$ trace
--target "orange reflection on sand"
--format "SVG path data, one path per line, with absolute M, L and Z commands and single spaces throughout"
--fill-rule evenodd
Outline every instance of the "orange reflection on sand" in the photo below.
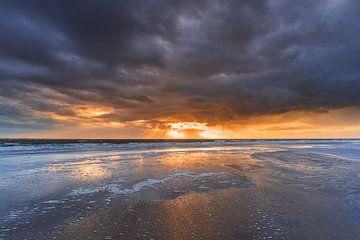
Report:
M 162 214 L 164 222 L 164 232 L 168 233 L 167 239 L 171 239 L 175 240 L 182 239 L 230 239 L 223 234 L 223 231 L 231 231 L 232 224 L 229 223 L 239 222 L 237 221 L 236 216 L 247 215 L 245 211 L 236 200 L 236 196 L 240 192 L 235 189 L 226 189 L 211 193 L 193 193 L 181 196 L 175 199 L 162 202 Z M 239 207 L 239 208 L 235 217 L 234 210 L 234 206 Z M 233 216 L 233 219 L 228 218 L 228 216 Z
M 163 150 L 170 153 L 159 158 L 160 163 L 168 168 L 181 170 L 185 169 L 200 170 L 223 171 L 223 167 L 227 164 L 239 163 L 240 159 L 242 163 L 245 159 L 249 159 L 249 153 L 246 152 L 248 148 L 244 147 L 213 147 L 193 148 L 173 149 Z M 238 154 L 230 154 L 225 151 L 238 151 Z
M 163 204 L 163 210 L 164 222 L 167 224 L 164 227 L 165 231 L 169 233 L 169 239 L 177 240 L 178 239 L 192 239 L 196 235 L 200 235 L 204 236 L 208 230 L 208 229 L 212 229 L 211 222 L 207 220 L 212 214 L 212 201 L 209 195 L 205 194 L 191 194 L 184 196 L 180 197 L 174 200 L 165 201 Z
M 215 164 L 211 164 L 211 159 L 209 159 L 209 154 L 206 152 L 189 152 L 183 151 L 185 152 L 174 152 L 166 155 L 160 159 L 160 163 L 164 166 L 171 169 L 182 170 L 186 170 L 191 169 L 194 171 L 206 167 L 208 168 Z
M 110 174 L 108 170 L 104 167 L 103 167 L 99 164 L 84 163 L 75 167 L 72 172 L 72 176 L 77 180 L 85 181 L 92 180 L 97 180 L 105 178 L 110 176 Z
M 84 163 L 72 165 L 60 164 L 53 164 L 46 170 L 49 172 L 53 172 L 55 173 L 61 171 L 67 171 L 67 170 L 71 171 L 71 178 L 82 181 L 91 181 L 103 179 L 110 176 L 110 174 L 108 170 L 104 167 L 103 167 L 99 164 L 95 164 L 87 162 Z

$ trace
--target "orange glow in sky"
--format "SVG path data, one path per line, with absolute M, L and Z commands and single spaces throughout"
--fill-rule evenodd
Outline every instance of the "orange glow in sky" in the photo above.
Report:
M 40 137 L 50 138 L 56 136 L 56 138 L 139 138 L 162 139 L 166 138 L 175 139 L 195 139 L 208 138 L 212 139 L 221 138 L 297 138 L 313 138 L 356 137 L 360 135 L 360 122 L 358 122 L 360 115 L 359 110 L 353 108 L 337 110 L 325 113 L 311 113 L 305 114 L 301 112 L 295 112 L 278 115 L 259 116 L 250 118 L 240 119 L 236 121 L 214 124 L 210 124 L 206 122 L 184 121 L 175 122 L 173 119 L 168 121 L 163 119 L 156 121 L 141 120 L 133 121 L 121 121 L 107 120 L 105 116 L 113 111 L 108 108 L 93 107 L 92 109 L 89 107 L 74 108 L 75 115 L 70 117 L 58 115 L 51 115 L 55 120 L 60 119 L 64 124 L 57 129 L 39 132 L 38 134 L 21 135 L 21 137 Z

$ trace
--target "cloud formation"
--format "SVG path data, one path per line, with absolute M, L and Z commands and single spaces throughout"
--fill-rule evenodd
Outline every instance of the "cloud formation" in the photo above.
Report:
M 133 124 L 143 123 L 144 127 L 164 129 L 169 127 L 170 122 L 197 122 L 207 125 L 242 122 L 247 119 L 269 115 L 277 115 L 295 111 L 308 112 L 325 112 L 343 108 L 360 107 L 360 27 L 359 2 L 355 0 L 322 0 L 318 1 L 262 0 L 226 1 L 214 0 L 186 1 L 156 0 L 134 1 L 69 1 L 5 0 L 0 3 L 0 129 L 9 133 L 54 129 L 79 122 L 91 124 Z

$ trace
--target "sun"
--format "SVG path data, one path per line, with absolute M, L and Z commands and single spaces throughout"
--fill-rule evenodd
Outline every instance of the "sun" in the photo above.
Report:
M 170 130 L 168 130 L 168 136 L 171 138 L 177 139 L 190 138 L 204 138 L 201 134 L 202 132 L 206 130 L 206 124 L 202 123 L 194 122 L 179 122 L 175 123 L 167 123 L 170 128 Z
M 180 130 L 171 129 L 173 130 L 169 130 L 168 133 L 169 137 L 172 138 L 177 139 L 181 138 L 185 138 L 185 134 Z

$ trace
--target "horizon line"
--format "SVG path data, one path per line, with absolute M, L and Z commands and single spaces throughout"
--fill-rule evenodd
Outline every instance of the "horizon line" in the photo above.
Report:
M 226 140 L 238 140 L 242 141 L 261 140 L 360 140 L 360 136 L 359 138 L 346 137 L 332 138 L 41 138 L 23 137 L 25 138 L 17 137 L 16 138 L 10 137 L 0 137 L 0 141 L 5 140 L 69 140 L 67 141 L 74 140 L 92 141 L 103 140 L 128 141 L 142 141 L 147 140 L 151 141 L 158 140 L 172 140 L 176 141 L 183 140 L 188 141 L 186 140 L 203 141 Z

